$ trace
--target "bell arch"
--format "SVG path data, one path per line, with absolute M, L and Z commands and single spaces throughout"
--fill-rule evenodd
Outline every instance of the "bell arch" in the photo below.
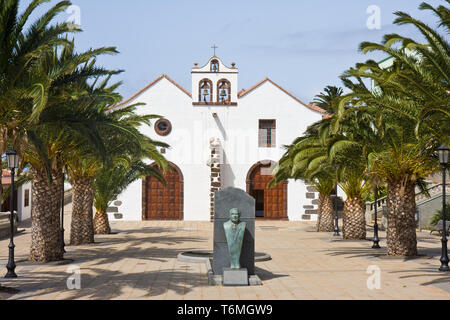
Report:
M 231 82 L 226 79 L 222 79 L 217 82 L 217 103 L 227 104 L 231 102 Z
M 211 80 L 207 79 L 202 79 L 199 83 L 199 102 L 204 103 L 209 103 L 213 102 L 213 84 Z
M 216 73 L 220 72 L 220 65 L 218 60 L 217 59 L 213 59 L 210 64 L 210 71 L 214 73 Z

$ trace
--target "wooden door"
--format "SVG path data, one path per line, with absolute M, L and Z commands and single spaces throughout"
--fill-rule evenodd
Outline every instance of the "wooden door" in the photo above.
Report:
M 267 187 L 273 177 L 269 174 L 272 163 L 265 164 L 259 163 L 250 170 L 247 181 L 247 192 L 251 195 L 258 191 L 264 191 L 264 219 L 273 220 L 283 220 L 288 219 L 287 210 L 287 196 L 288 186 L 287 182 L 279 184 L 273 188 L 269 189 Z
M 169 169 L 164 176 L 166 183 L 165 185 L 160 182 L 156 179 L 152 177 L 147 177 L 143 183 L 144 188 L 143 193 L 143 220 L 183 220 L 184 216 L 183 212 L 184 192 L 183 188 L 184 186 L 182 174 L 179 168 L 172 164 L 173 170 Z

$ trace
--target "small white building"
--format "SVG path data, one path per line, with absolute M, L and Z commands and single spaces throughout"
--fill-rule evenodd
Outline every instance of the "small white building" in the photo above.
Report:
M 162 185 L 153 178 L 148 178 L 133 184 L 122 194 L 116 203 L 121 204 L 117 209 L 112 208 L 111 212 L 119 211 L 122 215 L 110 214 L 111 221 L 121 217 L 125 220 L 171 220 L 210 221 L 213 215 L 214 191 L 228 187 L 235 187 L 245 190 L 256 199 L 256 216 L 261 219 L 276 219 L 296 221 L 317 219 L 317 192 L 300 181 L 290 181 L 268 190 L 267 185 L 271 179 L 272 170 L 285 151 L 282 146 L 291 144 L 295 138 L 303 134 L 309 125 L 322 119 L 324 111 L 317 106 L 305 103 L 267 77 L 249 89 L 238 90 L 238 70 L 235 63 L 227 67 L 218 57 L 214 56 L 204 65 L 200 67 L 196 62 L 192 70 L 192 94 L 164 74 L 153 81 L 133 96 L 114 108 L 118 108 L 137 103 L 146 103 L 138 108 L 139 114 L 155 114 L 165 117 L 150 127 L 143 128 L 143 133 L 154 139 L 168 143 L 172 148 L 161 151 L 172 164 L 174 169 L 166 174 L 167 185 Z
M 26 182 L 17 188 L 15 195 L 15 202 L 14 206 L 18 216 L 18 221 L 23 221 L 27 220 L 31 218 L 31 206 L 32 196 L 31 194 L 32 190 L 32 186 L 31 182 Z M 4 188 L 11 184 L 11 176 L 9 170 L 3 170 L 2 177 L 1 181 Z M 0 204 L 0 211 L 5 213 L 10 212 L 10 197 L 8 197 L 3 204 Z

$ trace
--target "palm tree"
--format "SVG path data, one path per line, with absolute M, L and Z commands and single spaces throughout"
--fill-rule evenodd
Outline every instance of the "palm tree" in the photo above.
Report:
M 274 177 L 268 187 L 272 187 L 279 183 L 288 179 L 302 180 L 313 185 L 319 193 L 317 232 L 331 232 L 335 229 L 333 219 L 334 213 L 332 195 L 335 188 L 336 182 L 335 176 L 333 175 L 331 167 L 327 161 L 327 157 L 324 157 L 324 150 L 326 150 L 318 138 L 318 133 L 313 124 L 308 130 L 306 135 L 296 139 L 292 145 L 285 147 L 287 150 L 284 156 L 280 159 L 279 164 L 274 173 Z
M 339 100 L 343 93 L 343 89 L 338 87 L 331 86 L 327 86 L 322 93 L 316 96 L 313 102 L 328 112 L 327 118 L 310 126 L 304 136 L 297 138 L 292 145 L 284 147 L 288 150 L 280 161 L 274 178 L 270 185 L 271 186 L 291 178 L 300 179 L 312 184 L 319 193 L 318 215 L 317 228 L 317 232 L 332 232 L 334 229 L 334 208 L 332 194 L 335 189 L 336 181 L 336 177 L 327 156 L 326 142 L 330 133 L 323 130 L 323 122 L 334 123 L 333 116 L 339 104 Z
M 33 0 L 26 8 L 23 13 L 19 14 L 19 0 L 0 0 L 0 7 L 0 116 L 0 155 L 5 153 L 9 145 L 13 146 L 19 154 L 21 159 L 27 144 L 26 137 L 23 133 L 23 122 L 28 119 L 28 115 L 22 111 L 22 105 L 32 99 L 37 106 L 39 102 L 36 92 L 35 83 L 29 83 L 28 73 L 35 67 L 34 63 L 42 53 L 52 49 L 54 45 L 61 44 L 66 40 L 60 37 L 69 32 L 80 31 L 66 23 L 51 24 L 56 16 L 66 10 L 71 4 L 67 1 L 61 1 L 49 9 L 34 22 L 29 25 L 29 19 L 43 3 L 49 2 L 45 0 Z M 3 189 L 0 182 L 0 198 Z M 2 174 L 2 169 L 0 165 L 0 181 Z
M 347 86 L 351 87 L 352 92 L 343 98 L 341 104 L 348 100 L 357 101 L 358 106 L 372 118 L 372 126 L 377 137 L 377 142 L 364 137 L 360 137 L 353 142 L 359 143 L 360 147 L 371 146 L 368 155 L 368 173 L 388 184 L 388 233 L 388 255 L 411 256 L 417 255 L 417 246 L 415 212 L 415 187 L 418 182 L 437 169 L 437 163 L 434 151 L 440 143 L 449 141 L 449 103 L 448 94 L 450 90 L 448 79 L 450 73 L 449 46 L 444 37 L 421 22 L 402 12 L 397 12 L 396 24 L 412 24 L 423 34 L 428 41 L 427 45 L 422 45 L 410 39 L 395 35 L 386 35 L 382 44 L 364 43 L 360 46 L 363 52 L 380 51 L 387 53 L 394 58 L 393 66 L 385 71 L 374 61 L 358 64 L 343 75 L 343 79 Z M 425 3 L 420 8 L 433 10 L 441 19 L 441 25 L 448 31 L 448 22 L 449 10 L 442 6 L 435 9 Z M 366 87 L 362 79 L 374 80 L 378 87 L 373 91 Z M 394 48 L 393 44 L 402 42 L 402 48 Z
M 59 212 L 61 204 L 60 196 L 62 184 L 62 169 L 70 155 L 81 145 L 89 143 L 100 157 L 105 157 L 106 151 L 100 128 L 109 126 L 115 130 L 121 130 L 120 126 L 108 119 L 106 113 L 90 107 L 84 101 L 88 95 L 79 87 L 80 80 L 103 75 L 108 75 L 113 72 L 99 68 L 92 68 L 94 57 L 105 52 L 110 53 L 116 51 L 111 48 L 105 48 L 93 50 L 80 54 L 73 54 L 73 42 L 63 46 L 60 52 L 57 47 L 52 52 L 47 52 L 40 57 L 38 66 L 31 75 L 31 77 L 44 80 L 47 84 L 45 99 L 45 104 L 35 116 L 30 111 L 30 119 L 26 133 L 30 144 L 25 153 L 25 160 L 29 162 L 32 168 L 33 178 L 33 192 L 31 261 L 48 262 L 62 259 L 61 240 L 59 232 Z
M 74 246 L 94 243 L 93 206 L 93 185 L 94 177 L 101 163 L 90 154 L 83 155 L 82 153 L 77 153 L 74 158 L 68 161 L 68 166 L 67 164 L 69 180 L 72 186 L 72 210 L 70 236 L 70 244 Z
M 341 176 L 340 188 L 345 192 L 347 199 L 344 204 L 343 221 L 343 237 L 347 240 L 362 240 L 366 239 L 365 203 L 362 198 L 362 194 L 366 189 L 367 184 L 363 176 L 358 174 L 355 170 L 344 170 Z
M 70 182 L 72 186 L 72 212 L 70 238 L 70 245 L 82 245 L 94 243 L 94 237 L 93 206 L 94 196 L 93 183 L 96 175 L 105 161 L 109 156 L 109 152 L 99 154 L 88 141 L 80 140 L 76 141 L 69 155 L 65 160 Z M 111 76 L 110 75 L 98 85 L 99 76 L 92 84 L 88 83 L 87 78 L 79 78 L 78 90 L 85 93 L 83 97 L 77 100 L 77 107 L 87 108 L 102 113 L 106 116 L 107 108 L 121 100 L 121 96 L 115 91 L 119 84 L 108 87 L 108 82 Z M 110 137 L 105 137 L 105 130 L 109 133 L 114 132 L 114 130 L 104 128 L 100 126 L 101 138 L 106 141 Z M 94 65 L 90 64 L 90 70 L 94 70 Z M 123 125 L 119 123 L 118 126 L 124 129 Z M 109 127 L 115 123 L 108 123 Z
M 94 233 L 100 233 L 100 229 L 107 230 L 109 226 L 101 220 L 106 216 L 102 215 L 103 211 L 93 219 L 92 210 L 94 199 L 94 183 L 100 171 L 109 168 L 116 171 L 118 165 L 129 164 L 129 158 L 152 160 L 156 162 L 164 171 L 167 163 L 156 147 L 169 147 L 167 144 L 153 140 L 142 134 L 138 130 L 140 126 L 149 125 L 151 119 L 160 117 L 155 115 L 136 115 L 134 106 L 106 113 L 109 120 L 123 128 L 119 131 L 109 126 L 101 129 L 101 133 L 105 142 L 107 158 L 105 162 L 93 151 L 89 145 L 83 144 L 86 148 L 77 150 L 68 162 L 73 190 L 73 203 L 71 237 L 71 244 L 76 245 L 94 243 Z M 105 111 L 110 105 L 105 105 Z
M 450 114 L 449 90 L 450 70 L 450 63 L 449 59 L 450 47 L 445 35 L 450 32 L 450 24 L 449 19 L 450 9 L 442 5 L 435 8 L 425 2 L 418 7 L 422 10 L 431 10 L 439 19 L 438 26 L 444 30 L 442 35 L 439 29 L 433 29 L 423 22 L 412 17 L 408 14 L 403 12 L 396 12 L 397 18 L 394 23 L 400 25 L 410 25 L 418 30 L 427 41 L 425 44 L 419 43 L 412 39 L 396 34 L 386 34 L 381 44 L 366 42 L 362 43 L 360 47 L 363 53 L 378 51 L 384 52 L 394 58 L 394 65 L 388 70 L 380 70 L 379 66 L 372 61 L 360 65 L 359 70 L 370 70 L 366 76 L 382 85 L 379 100 L 383 107 L 397 113 L 416 124 L 416 135 L 431 134 L 437 139 L 443 141 L 450 136 L 450 129 L 448 125 Z M 401 45 L 400 50 L 395 46 Z
M 338 104 L 340 97 L 344 94 L 344 90 L 340 87 L 332 86 L 327 86 L 324 90 L 324 92 L 322 92 L 314 98 L 314 99 L 312 103 L 320 107 L 324 110 L 329 114 L 334 114 L 336 110 L 335 105 Z
M 157 148 L 169 148 L 168 144 L 154 140 L 142 134 L 138 129 L 142 126 L 146 126 L 150 125 L 152 120 L 162 118 L 158 115 L 139 115 L 135 113 L 136 107 L 143 104 L 136 104 L 123 108 L 109 109 L 108 116 L 111 120 L 116 122 L 127 128 L 128 135 L 113 131 L 106 128 L 104 135 L 108 137 L 106 144 L 107 151 L 110 157 L 110 161 L 103 164 L 95 176 L 94 185 L 94 197 L 97 211 L 94 218 L 94 230 L 95 234 L 110 234 L 110 228 L 108 218 L 106 211 L 111 202 L 130 184 L 141 177 L 144 172 L 161 180 L 161 174 L 156 169 L 145 166 L 142 161 L 153 161 L 160 170 L 164 173 L 169 164 Z M 108 184 L 118 182 L 118 187 Z M 128 174 L 123 171 L 127 168 L 131 170 Z
M 367 173 L 368 163 L 368 154 L 371 150 L 370 148 L 371 144 L 360 144 L 354 141 L 360 141 L 364 139 L 376 145 L 377 141 L 370 120 L 356 105 L 351 104 L 347 104 L 342 111 L 336 111 L 332 118 L 322 121 L 321 131 L 327 132 L 329 137 L 326 143 L 328 148 L 327 153 L 330 161 L 338 173 L 338 179 L 340 188 L 345 192 L 347 199 L 345 202 L 343 216 L 343 233 L 344 239 L 353 240 L 366 239 L 365 205 L 363 199 L 363 194 L 367 191 L 370 186 L 370 180 Z M 333 134 L 333 124 L 338 124 L 337 131 Z M 337 114 L 341 115 L 339 120 L 333 119 Z
M 335 182 L 331 176 L 326 174 L 323 177 L 319 174 L 311 180 L 315 188 L 319 193 L 318 213 L 317 230 L 319 232 L 332 232 L 335 226 L 334 219 L 334 205 L 332 194 L 335 189 Z
M 164 182 L 163 174 L 153 166 L 147 165 L 140 160 L 133 159 L 129 159 L 129 164 L 123 163 L 119 163 L 114 166 L 105 166 L 98 174 L 94 182 L 95 198 L 94 205 L 96 209 L 95 219 L 95 234 L 107 234 L 111 233 L 107 212 L 107 210 L 111 203 L 113 201 L 131 184 L 137 180 L 145 177 L 152 176 L 158 179 L 159 181 Z

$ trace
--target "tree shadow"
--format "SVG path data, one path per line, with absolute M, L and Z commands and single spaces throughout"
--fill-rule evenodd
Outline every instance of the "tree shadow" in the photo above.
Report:
M 398 277 L 401 279 L 408 279 L 422 277 L 433 277 L 433 279 L 429 281 L 422 282 L 421 285 L 426 286 L 436 286 L 449 292 L 450 292 L 450 274 L 447 272 L 440 272 L 437 266 L 432 266 L 428 267 L 424 267 L 415 269 L 407 270 L 390 271 L 389 273 L 394 274 L 405 274 Z
M 370 259 L 379 258 L 387 255 L 386 248 L 377 249 L 365 248 L 356 248 L 343 247 L 339 248 L 332 248 L 323 250 L 327 255 L 332 256 L 346 256 L 346 258 L 372 258 Z
M 88 270 L 94 274 L 82 273 L 87 270 L 82 268 L 80 279 L 81 289 L 77 290 L 69 290 L 67 286 L 68 279 L 71 274 L 59 271 L 33 272 L 32 277 L 26 277 L 21 279 L 20 292 L 8 298 L 16 300 L 31 299 L 53 294 L 60 293 L 60 297 L 56 296 L 55 299 L 70 300 L 81 299 L 108 300 L 116 298 L 125 299 L 135 290 L 139 290 L 133 297 L 146 299 L 155 298 L 163 298 L 168 291 L 172 291 L 179 295 L 187 294 L 195 288 L 201 286 L 206 286 L 208 283 L 207 276 L 200 274 L 188 274 L 188 270 L 184 271 L 175 271 L 170 269 L 133 273 L 125 273 L 118 271 L 106 271 L 103 269 L 93 268 Z M 47 285 L 51 282 L 51 286 Z
M 179 253 L 192 250 L 209 249 L 210 238 L 201 236 L 177 235 L 177 228 L 144 228 L 136 230 L 124 230 L 120 234 L 95 237 L 97 242 L 91 245 L 72 247 L 68 245 L 65 259 L 71 262 L 71 266 L 80 266 L 82 289 L 73 291 L 67 290 L 67 280 L 72 274 L 65 272 L 69 265 L 64 266 L 58 263 L 48 264 L 35 264 L 18 256 L 18 279 L 4 282 L 9 286 L 21 291 L 11 299 L 28 299 L 58 292 L 62 293 L 61 299 L 111 299 L 115 297 L 125 298 L 132 290 L 139 290 L 143 298 L 162 297 L 168 290 L 180 295 L 186 294 L 195 287 L 208 285 L 207 275 L 197 271 L 197 268 L 182 264 L 176 269 L 171 269 L 168 265 L 172 265 L 172 261 L 176 260 Z
M 383 246 L 379 249 L 372 249 L 370 246 L 366 248 L 353 248 L 349 247 L 331 248 L 327 249 L 323 251 L 328 255 L 333 256 L 348 256 L 345 258 L 365 258 L 387 260 L 396 260 L 404 262 L 415 260 L 429 260 L 434 258 L 440 255 L 440 248 L 429 248 L 419 247 L 417 256 L 406 257 L 400 256 L 389 256 L 387 252 L 387 248 Z

